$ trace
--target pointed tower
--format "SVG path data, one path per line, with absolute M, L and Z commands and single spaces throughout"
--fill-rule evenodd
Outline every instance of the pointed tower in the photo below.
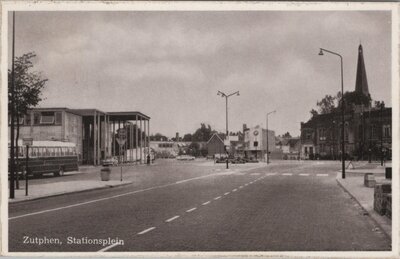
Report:
M 359 93 L 363 93 L 364 95 L 369 96 L 369 92 L 367 78 L 364 61 L 363 54 L 363 49 L 361 44 L 360 43 L 358 50 L 358 59 L 357 68 L 356 81 L 355 92 Z

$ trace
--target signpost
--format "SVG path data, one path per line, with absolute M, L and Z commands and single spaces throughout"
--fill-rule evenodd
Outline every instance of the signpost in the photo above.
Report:
M 118 130 L 117 134 L 118 134 L 116 139 L 119 145 L 119 157 L 121 157 L 122 149 L 126 142 L 126 129 L 124 128 L 122 128 Z M 120 181 L 122 181 L 122 165 L 121 163 L 120 174 Z
M 26 170 L 25 179 L 25 195 L 28 196 L 28 181 L 29 171 L 28 167 L 29 157 L 29 146 L 32 146 L 33 144 L 33 138 L 23 138 L 23 145 L 27 146 L 26 147 L 26 161 L 25 172 Z

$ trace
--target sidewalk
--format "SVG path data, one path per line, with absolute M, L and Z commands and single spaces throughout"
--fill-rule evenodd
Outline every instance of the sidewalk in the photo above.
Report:
M 15 199 L 9 199 L 9 203 L 13 203 L 31 200 L 34 200 L 52 196 L 57 196 L 70 193 L 75 193 L 84 191 L 115 187 L 130 184 L 133 182 L 129 181 L 119 181 L 115 180 L 109 181 L 104 181 L 96 180 L 98 181 L 90 180 L 83 181 L 71 181 L 51 183 L 37 184 L 38 185 L 29 186 L 28 191 L 29 196 L 25 196 L 25 186 L 17 190 L 15 194 Z
M 392 224 L 391 220 L 384 216 L 379 215 L 374 209 L 373 205 L 374 199 L 374 188 L 369 188 L 364 186 L 364 173 L 374 173 L 377 183 L 381 182 L 390 181 L 385 179 L 384 172 L 385 168 L 372 168 L 370 169 L 359 169 L 349 170 L 346 172 L 351 172 L 355 171 L 354 174 L 346 174 L 346 178 L 342 179 L 341 172 L 338 172 L 336 179 L 339 185 L 356 200 L 359 204 L 371 217 L 375 222 L 383 231 L 390 239 L 392 236 Z

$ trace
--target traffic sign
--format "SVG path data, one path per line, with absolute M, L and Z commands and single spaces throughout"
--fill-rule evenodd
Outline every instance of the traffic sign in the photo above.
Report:
M 127 129 L 122 128 L 117 131 L 117 136 L 116 140 L 120 146 L 123 146 L 125 144 L 126 140 L 126 135 L 127 137 L 126 130 Z

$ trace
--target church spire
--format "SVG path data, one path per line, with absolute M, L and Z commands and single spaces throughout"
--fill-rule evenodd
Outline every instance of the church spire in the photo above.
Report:
M 355 91 L 359 93 L 363 93 L 365 96 L 369 96 L 369 92 L 367 79 L 364 61 L 363 53 L 363 49 L 361 44 L 360 43 L 358 50 L 358 60 L 357 67 L 356 82 Z

